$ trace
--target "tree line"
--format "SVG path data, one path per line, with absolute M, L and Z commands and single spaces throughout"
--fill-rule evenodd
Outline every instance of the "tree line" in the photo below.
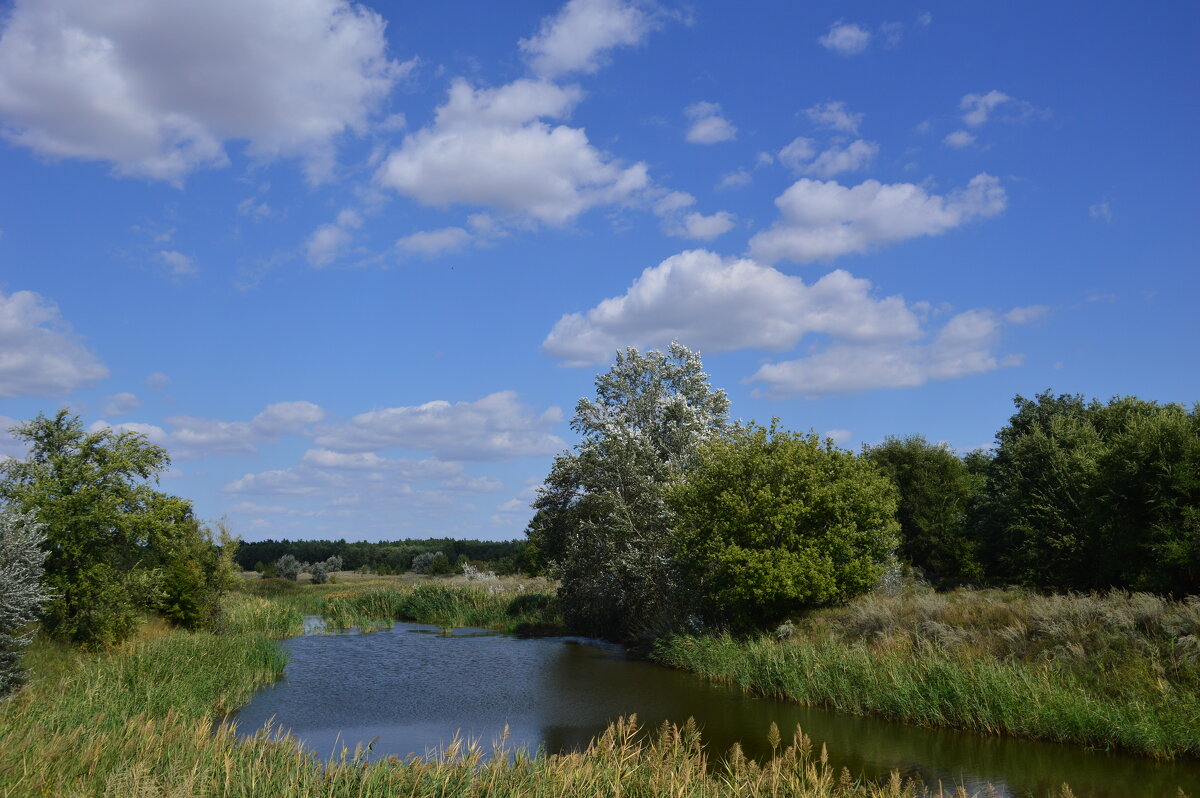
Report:
M 535 562 L 561 580 L 560 598 L 567 620 L 580 631 L 617 638 L 649 638 L 680 628 L 760 628 L 801 610 L 836 603 L 871 589 L 890 568 L 913 567 L 939 587 L 1018 584 L 1041 590 L 1132 589 L 1184 595 L 1200 591 L 1200 404 L 1191 408 L 1121 396 L 1106 403 L 1047 391 L 1031 399 L 1015 397 L 1016 412 L 997 434 L 994 448 L 958 455 L 948 446 L 915 436 L 893 437 L 853 454 L 814 434 L 730 420 L 725 392 L 712 388 L 698 355 L 676 343 L 666 352 L 625 349 L 596 381 L 596 397 L 580 399 L 571 423 L 581 442 L 556 459 L 536 500 L 527 533 Z
M 452 569 L 468 562 L 500 574 L 527 572 L 532 567 L 527 554 L 528 543 L 523 540 L 495 541 L 443 538 L 409 539 L 376 542 L 336 540 L 268 540 L 242 543 L 238 548 L 237 561 L 243 570 L 266 571 L 283 556 L 289 555 L 302 562 L 317 562 L 338 556 L 345 570 L 362 570 L 380 574 L 398 574 L 411 570 L 414 559 L 425 553 L 443 553 Z

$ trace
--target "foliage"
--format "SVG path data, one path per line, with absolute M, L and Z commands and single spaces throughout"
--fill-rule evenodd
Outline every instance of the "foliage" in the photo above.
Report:
M 297 558 L 290 554 L 285 554 L 275 561 L 274 566 L 275 573 L 280 578 L 296 581 L 303 570 L 303 564 Z
M 47 632 L 87 646 L 107 646 L 124 639 L 133 628 L 137 609 L 161 610 L 176 621 L 192 627 L 205 621 L 214 607 L 212 574 L 217 562 L 211 542 L 194 517 L 190 503 L 155 490 L 150 484 L 170 465 L 167 453 L 140 434 L 106 429 L 87 433 L 78 418 L 63 409 L 52 418 L 42 415 L 11 430 L 12 435 L 28 444 L 30 453 L 24 460 L 10 458 L 0 463 L 0 497 L 14 507 L 33 514 L 45 527 L 47 557 L 45 563 L 46 582 L 52 596 L 42 620 Z
M 982 479 L 973 475 L 968 466 L 947 444 L 930 444 L 923 436 L 915 435 L 903 438 L 888 437 L 883 443 L 865 450 L 864 455 L 897 485 L 899 497 L 897 514 L 901 533 L 900 555 L 905 561 L 921 570 L 929 580 L 943 587 L 977 581 L 984 575 L 975 554 L 976 543 L 966 529 L 966 509 L 971 498 L 980 488 Z
M 442 551 L 436 552 L 424 552 L 413 558 L 411 569 L 414 573 L 428 575 L 444 575 L 454 572 L 449 560 Z
M 238 562 L 244 570 L 257 569 L 256 565 L 272 563 L 284 554 L 291 554 L 302 562 L 318 562 L 335 555 L 343 560 L 341 570 L 371 572 L 381 574 L 400 574 L 408 571 L 415 556 L 425 551 L 442 551 L 451 562 L 458 562 L 464 555 L 468 561 L 485 563 L 491 569 L 503 574 L 529 573 L 531 565 L 528 558 L 528 542 L 523 540 L 494 541 L 442 538 L 426 538 L 375 542 L 336 540 L 266 540 L 243 543 L 238 550 Z
M 661 641 L 654 656 L 661 662 L 764 694 L 855 713 L 879 715 L 922 725 L 958 727 L 986 734 L 1005 734 L 1132 751 L 1160 758 L 1200 757 L 1200 643 L 1200 601 L 1173 602 L 1148 594 L 1042 596 L 1014 589 L 936 593 L 927 587 L 890 596 L 874 592 L 840 607 L 822 610 L 795 624 L 784 640 L 766 636 L 742 641 L 727 636 L 679 637 Z
M 21 665 L 21 655 L 32 638 L 31 628 L 49 596 L 42 584 L 45 555 L 40 546 L 45 539 L 45 528 L 30 514 L 23 514 L 9 507 L 0 507 L 0 697 L 19 686 L 24 680 L 24 671 Z
M 668 494 L 668 503 L 675 516 L 675 544 L 687 568 L 691 595 L 699 600 L 701 611 L 708 622 L 750 628 L 774 621 L 797 610 L 844 600 L 873 588 L 893 559 L 897 539 L 895 487 L 870 463 L 818 437 L 780 430 L 774 422 L 770 428 L 751 424 L 706 442 L 686 479 L 674 484 Z
M 526 532 L 540 562 L 561 579 L 560 599 L 571 626 L 592 634 L 620 637 L 653 634 L 674 625 L 685 612 L 677 561 L 671 549 L 670 516 L 664 500 L 666 484 L 685 475 L 703 442 L 726 429 L 728 401 L 723 391 L 711 388 L 698 354 L 674 342 L 666 353 L 654 350 L 643 354 L 632 347 L 617 353 L 613 366 L 595 379 L 596 398 L 579 400 L 570 426 L 582 439 L 573 451 L 558 456 L 533 505 L 536 512 Z
M 981 555 L 990 576 L 1001 581 L 1015 581 L 1044 588 L 1081 590 L 1126 587 L 1184 594 L 1200 591 L 1200 405 L 1189 411 L 1177 404 L 1160 405 L 1130 397 L 1087 403 L 1079 396 L 1053 396 L 1048 390 L 1032 400 L 1016 397 L 1017 412 L 997 435 L 996 453 L 986 469 L 987 487 L 971 515 L 981 546 Z

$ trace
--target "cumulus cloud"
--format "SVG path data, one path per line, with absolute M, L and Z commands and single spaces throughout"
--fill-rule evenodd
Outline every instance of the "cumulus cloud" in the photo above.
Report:
M 853 394 L 883 388 L 911 388 L 936 380 L 947 380 L 1018 365 L 1023 361 L 1020 355 L 999 356 L 996 351 L 1004 322 L 1017 323 L 1022 314 L 1011 312 L 1004 317 L 988 310 L 970 310 L 955 315 L 929 340 L 900 340 L 862 343 L 836 342 L 815 354 L 799 359 L 763 365 L 748 381 L 765 384 L 767 397 L 779 399 L 800 396 L 810 399 Z
M 689 208 L 695 204 L 695 198 L 686 192 L 674 191 L 660 198 L 653 206 L 654 213 L 663 219 L 663 229 L 666 234 L 677 237 L 708 241 L 720 236 L 732 229 L 735 224 L 735 217 L 730 212 L 720 211 L 707 216 L 697 212 L 684 213 Z
M 780 162 L 794 171 L 800 172 L 805 166 L 816 154 L 816 143 L 812 138 L 798 137 L 779 151 L 778 155 Z
M 812 162 L 801 167 L 802 172 L 828 178 L 844 172 L 857 171 L 863 168 L 873 160 L 878 153 L 879 147 L 876 143 L 858 139 L 844 147 L 834 145 L 820 153 Z
M 736 139 L 737 128 L 721 115 L 721 108 L 719 104 L 708 102 L 698 102 L 686 108 L 684 113 L 691 121 L 686 137 L 687 142 L 702 144 L 713 144 Z
M 472 241 L 472 235 L 466 229 L 459 227 L 449 227 L 428 231 L 419 231 L 403 237 L 396 242 L 397 248 L 407 254 L 412 254 L 429 257 L 447 253 L 460 251 Z
M 158 392 L 164 391 L 170 385 L 171 379 L 168 375 L 160 371 L 150 373 L 145 379 L 144 383 L 148 389 Z
M 134 394 L 130 392 L 121 392 L 108 396 L 104 397 L 102 406 L 101 414 L 108 416 L 123 415 L 141 407 L 142 403 L 140 399 Z
M 564 448 L 564 441 L 551 430 L 563 420 L 561 410 L 554 406 L 538 414 L 519 401 L 514 391 L 501 391 L 476 400 L 453 403 L 443 400 L 431 401 L 421 405 L 387 408 L 356 415 L 348 422 L 323 429 L 315 439 L 317 445 L 338 452 L 361 452 L 397 448 L 429 451 L 440 460 L 498 460 L 551 454 Z
M 860 54 L 866 50 L 870 42 L 871 34 L 868 30 L 857 24 L 840 21 L 831 25 L 829 31 L 823 36 L 818 39 L 819 43 L 828 49 L 841 55 L 848 56 Z
M 854 113 L 849 111 L 844 102 L 838 101 L 818 104 L 804 110 L 804 112 L 811 122 L 820 127 L 854 135 L 858 133 L 859 127 L 865 115 L 861 113 Z
M 964 148 L 974 144 L 976 140 L 976 136 L 964 130 L 958 130 L 950 133 L 944 137 L 943 142 L 947 146 L 958 149 Z
M 462 473 L 464 467 L 460 462 L 431 459 L 419 460 L 404 458 L 393 458 L 383 457 L 373 452 L 337 452 L 326 449 L 310 449 L 302 456 L 301 464 L 312 467 L 356 471 L 385 471 L 396 474 L 406 481 L 426 481 L 451 478 Z
M 615 350 L 628 346 L 663 347 L 676 340 L 703 351 L 717 352 L 748 348 L 781 351 L 792 348 L 807 334 L 824 334 L 848 341 L 909 340 L 920 335 L 920 320 L 900 297 L 873 298 L 870 283 L 838 269 L 812 284 L 749 259 L 728 259 L 703 249 L 677 254 L 644 271 L 623 295 L 606 299 L 585 313 L 564 314 L 542 343 L 543 351 L 573 367 L 606 362 Z
M 307 260 L 314 266 L 324 266 L 336 260 L 343 252 L 353 239 L 353 231 L 359 229 L 363 222 L 360 214 L 352 209 L 343 209 L 334 222 L 322 225 L 309 236 L 306 243 Z
M 553 79 L 573 72 L 594 73 L 604 65 L 606 52 L 614 47 L 635 45 L 641 42 L 652 28 L 651 18 L 635 5 L 617 0 L 570 0 L 556 15 L 543 19 L 538 34 L 520 41 L 520 46 L 534 72 L 542 78 Z
M 256 451 L 257 444 L 278 440 L 284 436 L 303 432 L 305 428 L 322 420 L 325 416 L 324 409 L 308 401 L 292 401 L 271 404 L 249 421 L 228 421 L 187 416 L 176 416 L 165 419 L 168 428 L 138 422 L 110 423 L 104 419 L 91 425 L 92 429 L 110 428 L 119 431 L 131 431 L 145 435 L 151 442 L 169 448 L 173 456 L 183 459 L 191 459 L 211 455 L 247 454 Z
M 7 296 L 0 290 L 0 399 L 24 396 L 54 397 L 67 395 L 87 384 L 108 377 L 109 371 L 80 341 L 53 302 L 32 291 L 17 291 Z
M 960 107 L 964 112 L 962 118 L 964 123 L 972 127 L 979 127 L 986 123 L 992 111 L 1001 104 L 1013 100 L 1008 95 L 997 90 L 993 90 L 983 94 L 969 93 L 960 100 Z
M 363 131 L 373 110 L 412 64 L 400 64 L 387 58 L 383 19 L 377 13 L 346 0 L 316 0 L 299 4 L 285 0 L 214 0 L 198 3 L 68 0 L 18 0 L 8 15 L 0 41 L 0 110 L 6 138 L 43 154 L 111 163 L 116 173 L 179 182 L 194 169 L 227 165 L 226 141 L 242 139 L 253 157 L 295 156 L 304 159 L 310 180 L 325 177 L 333 164 L 334 138 L 347 131 Z
M 982 172 L 971 180 L 966 188 L 943 196 L 930 194 L 922 188 L 910 183 L 884 184 L 871 179 L 851 188 L 833 181 L 799 180 L 775 200 L 782 218 L 765 231 L 756 234 L 750 241 L 750 252 L 755 257 L 770 263 L 784 259 L 802 263 L 854 253 L 863 253 L 884 245 L 920 236 L 938 235 L 977 218 L 994 216 L 1005 209 L 1007 197 L 997 178 Z
M 716 186 L 716 190 L 721 190 L 744 187 L 748 185 L 752 182 L 752 176 L 746 169 L 739 169 L 728 173 L 723 176 Z
M 445 206 L 457 203 L 484 206 L 551 225 L 566 224 L 592 206 L 625 202 L 649 184 L 645 164 L 622 167 L 590 145 L 583 129 L 545 123 L 542 118 L 564 119 L 583 96 L 579 88 L 523 79 L 494 89 L 476 89 L 460 78 L 452 83 L 447 101 L 439 107 L 433 124 L 407 136 L 401 147 L 388 156 L 376 173 L 379 183 L 426 205 Z
M 1091 218 L 1100 220 L 1110 224 L 1113 219 L 1113 215 L 1110 202 L 1107 200 L 1090 205 L 1088 211 Z

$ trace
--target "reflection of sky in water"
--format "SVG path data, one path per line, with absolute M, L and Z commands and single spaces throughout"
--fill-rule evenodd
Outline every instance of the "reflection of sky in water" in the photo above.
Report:
M 310 635 L 283 642 L 291 657 L 283 681 L 259 692 L 237 718 L 242 733 L 253 733 L 272 717 L 324 756 L 374 740 L 373 755 L 421 755 L 450 743 L 456 734 L 479 739 L 487 750 L 507 725 L 510 745 L 554 752 L 582 748 L 616 716 L 634 713 L 650 729 L 668 719 L 678 723 L 695 716 L 713 752 L 724 752 L 737 740 L 751 757 L 767 755 L 766 730 L 773 720 L 787 738 L 798 724 L 812 737 L 815 751 L 825 741 L 834 765 L 879 778 L 894 768 L 932 784 L 963 785 L 972 791 L 991 781 L 1001 795 L 1046 794 L 1066 780 L 1079 798 L 1176 797 L 1176 786 L 1200 796 L 1200 765 L 1193 763 L 1157 764 L 1148 760 L 1086 751 L 1069 746 L 980 737 L 955 731 L 921 729 L 756 698 L 629 657 L 617 646 L 581 639 L 520 639 L 465 629 L 444 636 L 437 627 L 403 624 L 372 634 L 323 635 L 319 619 L 305 623 Z

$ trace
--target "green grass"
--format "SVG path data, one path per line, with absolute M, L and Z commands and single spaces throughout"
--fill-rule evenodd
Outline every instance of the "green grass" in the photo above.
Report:
M 778 752 L 770 761 L 755 764 L 734 752 L 722 767 L 711 768 L 695 727 L 664 726 L 656 734 L 640 735 L 635 719 L 622 720 L 597 738 L 586 752 L 547 757 L 502 748 L 495 752 L 460 740 L 436 759 L 366 762 L 361 751 L 348 751 L 338 760 L 324 763 L 287 737 L 265 732 L 241 739 L 219 718 L 283 672 L 283 654 L 271 638 L 295 632 L 301 615 L 320 607 L 343 613 L 345 622 L 407 614 L 419 619 L 464 620 L 479 625 L 540 623 L 555 618 L 549 599 L 429 584 L 406 592 L 370 586 L 267 587 L 229 597 L 229 610 L 221 634 L 183 632 L 148 623 L 135 640 L 105 654 L 89 654 L 37 640 L 26 661 L 33 669 L 31 684 L 0 706 L 0 797 L 35 796 L 197 796 L 261 798 L 369 798 L 391 796 L 673 796 L 684 798 L 787 795 L 819 798 L 913 798 L 916 789 L 895 779 L 883 785 L 862 784 L 828 766 L 826 759 L 798 729 L 788 744 L 775 729 L 763 730 Z
M 789 635 L 740 640 L 727 636 L 683 636 L 661 641 L 652 655 L 657 661 L 766 695 L 858 714 L 871 714 L 927 726 L 942 726 L 1115 749 L 1161 758 L 1200 757 L 1200 658 L 1195 657 L 1194 635 L 1200 635 L 1200 604 L 1134 594 L 1045 597 L 1012 591 L 958 591 L 947 595 L 914 590 L 900 596 L 867 596 L 843 608 L 818 613 L 795 626 Z

